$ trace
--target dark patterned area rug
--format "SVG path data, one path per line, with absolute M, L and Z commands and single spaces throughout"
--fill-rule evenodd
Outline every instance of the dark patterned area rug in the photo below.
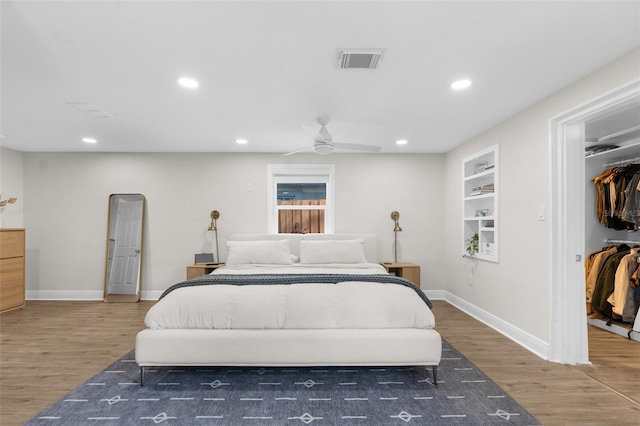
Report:
M 361 367 L 241 368 L 235 367 L 147 368 L 144 387 L 139 386 L 139 370 L 132 351 L 26 423 L 32 425 L 253 425 L 404 425 L 408 424 L 455 425 L 484 425 L 499 424 L 540 425 L 536 419 L 447 342 L 443 340 L 443 356 L 438 371 L 438 386 L 433 386 L 431 367 Z

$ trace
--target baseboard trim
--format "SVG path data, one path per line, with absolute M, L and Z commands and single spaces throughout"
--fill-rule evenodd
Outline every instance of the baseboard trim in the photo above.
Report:
M 618 335 L 623 336 L 636 341 L 640 341 L 640 331 L 636 331 L 631 328 L 627 328 L 616 324 L 607 325 L 607 322 L 603 320 L 595 318 L 587 318 L 587 323 L 594 326 L 608 331 Z
M 103 301 L 103 291 L 90 291 L 84 290 L 80 291 L 70 290 L 26 290 L 26 300 L 41 301 Z
M 438 291 L 440 297 L 433 297 L 434 300 L 443 300 L 490 327 L 531 352 L 543 359 L 548 361 L 548 343 L 522 330 L 486 311 L 445 290 Z
M 103 291 L 85 291 L 63 290 L 32 290 L 30 291 L 26 291 L 26 300 L 39 301 L 103 301 Z M 162 291 L 141 291 L 141 300 L 146 300 L 154 301 L 158 299 L 162 293 Z
M 157 301 L 163 293 L 165 291 L 142 291 L 141 296 L 141 300 L 150 301 Z
M 444 290 L 423 290 L 423 291 L 427 296 L 430 300 L 445 300 L 445 293 L 448 293 Z

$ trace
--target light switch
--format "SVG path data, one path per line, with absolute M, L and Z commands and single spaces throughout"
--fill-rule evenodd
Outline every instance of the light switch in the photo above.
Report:
M 539 221 L 543 221 L 546 219 L 545 214 L 545 205 L 539 205 L 538 208 L 538 219 Z

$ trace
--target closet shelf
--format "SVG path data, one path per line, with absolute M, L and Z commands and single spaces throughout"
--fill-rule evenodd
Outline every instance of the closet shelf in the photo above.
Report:
M 636 133 L 640 130 L 640 126 L 635 126 L 618 132 L 617 132 L 607 135 L 598 138 L 597 142 L 599 143 L 603 143 L 604 142 L 618 137 L 630 135 Z
M 495 220 L 495 217 L 493 216 L 467 216 L 463 218 L 466 221 L 474 221 L 485 220 L 483 221 L 491 220 Z
M 495 193 L 485 193 L 483 194 L 475 195 L 471 196 L 467 196 L 463 199 L 466 201 L 476 200 L 479 199 L 490 198 L 495 196 Z
M 490 169 L 480 173 L 475 174 L 470 176 L 466 176 L 463 181 L 468 181 L 482 178 L 488 176 L 493 175 L 494 173 L 494 169 L 492 168 Z
M 616 155 L 618 158 L 622 155 L 624 155 L 623 152 L 628 152 L 632 148 L 640 148 L 640 139 L 636 140 L 638 141 L 634 141 L 614 149 L 609 150 L 592 154 L 584 157 L 587 159 L 604 158 L 606 162 L 608 159 L 615 158 Z M 606 165 L 603 167 L 607 167 Z

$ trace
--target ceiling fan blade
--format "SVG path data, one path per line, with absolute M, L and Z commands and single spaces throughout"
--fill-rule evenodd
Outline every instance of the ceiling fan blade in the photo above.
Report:
M 314 146 L 312 146 L 299 150 L 295 150 L 297 151 L 290 152 L 283 154 L 283 156 L 287 156 L 296 154 L 304 152 L 311 151 L 314 149 Z
M 300 125 L 304 132 L 309 134 L 314 135 L 317 133 L 317 127 L 313 127 L 305 124 L 302 124 Z
M 343 143 L 334 143 L 335 148 L 351 150 L 365 151 L 370 152 L 377 152 L 381 150 L 380 146 L 367 145 L 363 144 Z

